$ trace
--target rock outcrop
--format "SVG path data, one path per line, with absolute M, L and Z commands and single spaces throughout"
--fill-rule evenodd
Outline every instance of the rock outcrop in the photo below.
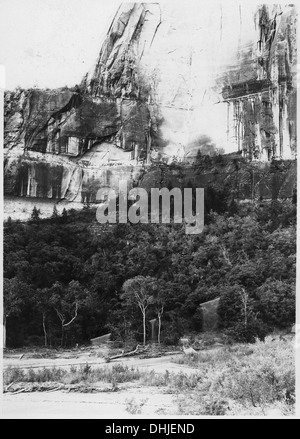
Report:
M 296 87 L 296 15 L 295 8 L 291 5 L 285 8 L 279 5 L 262 5 L 255 15 L 255 22 L 258 33 L 257 41 L 250 42 L 241 48 L 235 65 L 225 73 L 221 80 L 223 84 L 222 94 L 228 105 L 228 136 L 234 138 L 239 149 L 250 159 L 269 160 L 273 158 L 290 159 L 296 157 Z
M 173 172 L 164 165 L 179 161 L 187 164 L 183 181 L 193 180 L 199 184 L 212 179 L 208 175 L 217 173 L 211 170 L 195 171 L 193 164 L 199 150 L 204 154 L 213 155 L 219 152 L 239 151 L 246 160 L 260 162 L 252 166 L 258 182 L 262 170 L 265 176 L 273 166 L 259 164 L 274 159 L 294 159 L 296 154 L 296 13 L 292 6 L 262 6 L 258 9 L 252 5 L 212 6 L 202 10 L 197 3 L 182 4 L 126 3 L 121 5 L 107 33 L 94 68 L 76 87 L 53 90 L 17 90 L 5 93 L 5 194 L 10 195 L 85 202 L 95 202 L 97 188 L 105 186 L 118 187 L 119 179 L 126 179 L 133 185 L 144 185 L 177 182 Z M 291 181 L 283 192 L 291 196 L 295 179 L 294 164 L 289 160 L 280 171 L 284 181 Z M 232 178 L 233 161 L 229 167 L 217 170 L 223 179 Z M 256 192 L 272 199 L 272 189 Z M 239 172 L 248 166 L 245 161 L 241 163 Z M 234 30 L 232 22 L 238 23 Z

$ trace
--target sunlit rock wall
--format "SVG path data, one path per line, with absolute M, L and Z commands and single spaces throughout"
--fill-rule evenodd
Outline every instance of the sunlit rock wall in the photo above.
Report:
M 254 16 L 254 23 L 257 34 L 256 38 L 241 47 L 237 55 L 235 63 L 222 75 L 220 83 L 223 84 L 222 94 L 228 105 L 228 138 L 232 139 L 247 158 L 260 160 L 283 159 L 291 159 L 297 157 L 296 144 L 297 123 L 296 109 L 297 105 L 296 90 L 296 9 L 291 5 L 284 7 L 280 5 L 262 5 Z
M 159 182 L 166 181 L 164 165 L 180 161 L 186 164 L 186 176 L 180 177 L 179 183 L 192 179 L 204 185 L 213 180 L 214 171 L 191 167 L 199 152 L 210 155 L 240 151 L 239 157 L 258 162 L 296 158 L 296 12 L 292 5 L 258 6 L 247 2 L 206 3 L 204 8 L 192 1 L 187 3 L 125 3 L 120 6 L 103 42 L 95 65 L 79 85 L 55 90 L 18 90 L 5 93 L 5 193 L 13 196 L 45 198 L 83 202 L 94 200 L 99 187 L 110 185 L 117 189 L 119 179 L 127 179 L 131 185 L 146 185 L 160 174 Z M 218 171 L 221 181 L 232 168 L 228 167 Z M 287 165 L 282 173 L 286 176 L 293 165 Z M 271 198 L 272 187 L 264 195 Z
M 188 8 L 184 3 L 169 2 L 160 4 L 140 4 L 129 3 L 122 5 L 117 13 L 102 47 L 96 66 L 87 79 L 87 86 L 90 93 L 103 99 L 115 98 L 122 113 L 123 106 L 135 106 L 137 101 L 142 109 L 147 102 L 150 115 L 149 130 L 152 158 L 174 156 L 178 159 L 187 159 L 194 156 L 197 150 L 197 139 L 206 137 L 207 141 L 217 149 L 223 149 L 227 152 L 241 150 L 245 156 L 251 159 L 268 160 L 272 158 L 294 158 L 296 150 L 296 11 L 292 5 L 265 5 L 231 2 L 222 5 L 214 2 L 199 8 L 199 2 L 189 2 Z M 126 133 L 126 123 L 121 131 Z

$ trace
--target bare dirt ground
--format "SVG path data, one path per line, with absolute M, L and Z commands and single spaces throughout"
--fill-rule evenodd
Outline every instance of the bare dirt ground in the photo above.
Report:
M 54 353 L 52 358 L 43 358 L 43 354 L 30 353 L 20 354 L 19 352 L 15 353 L 10 353 L 4 356 L 4 368 L 11 366 L 12 367 L 20 367 L 25 369 L 30 368 L 41 368 L 45 367 L 49 368 L 54 367 L 65 368 L 69 368 L 73 365 L 78 367 L 87 363 L 92 367 L 111 367 L 117 363 L 140 369 L 144 369 L 155 370 L 155 372 L 164 372 L 167 370 L 177 372 L 181 370 L 185 372 L 190 372 L 192 368 L 174 363 L 171 361 L 182 353 L 176 353 L 155 358 L 141 358 L 138 356 L 121 358 L 113 360 L 107 363 L 105 358 L 108 354 L 108 349 L 104 347 L 103 348 L 76 350 L 59 354 Z
M 36 419 L 40 418 L 65 419 L 85 419 L 100 418 L 109 419 L 151 416 L 171 416 L 177 414 L 176 406 L 175 395 L 169 394 L 163 394 L 158 388 L 148 387 L 136 387 L 131 389 L 129 388 L 112 393 L 104 393 L 104 392 L 93 394 L 83 393 L 67 393 L 60 391 L 49 393 L 26 393 L 13 395 L 8 393 L 3 395 L 2 404 L 2 419 Z M 138 414 L 130 414 L 126 409 L 132 399 L 137 406 L 143 405 Z
M 137 382 L 118 384 L 118 391 L 105 390 L 94 393 L 76 393 L 64 391 L 23 393 L 15 394 L 9 392 L 2 395 L 2 419 L 48 418 L 118 418 L 142 416 L 175 416 L 177 412 L 176 395 L 168 393 L 166 388 L 144 386 Z M 86 348 L 61 352 L 51 351 L 39 351 L 35 352 L 9 351 L 4 354 L 3 369 L 10 366 L 25 369 L 39 369 L 45 367 L 50 368 L 54 367 L 68 369 L 72 366 L 80 367 L 87 364 L 93 368 L 110 367 L 116 364 L 120 364 L 146 371 L 154 371 L 155 373 L 174 372 L 193 373 L 194 369 L 185 365 L 176 364 L 172 361 L 183 354 L 176 353 L 153 358 L 126 357 L 113 360 L 107 363 L 105 358 L 108 354 L 108 347 Z

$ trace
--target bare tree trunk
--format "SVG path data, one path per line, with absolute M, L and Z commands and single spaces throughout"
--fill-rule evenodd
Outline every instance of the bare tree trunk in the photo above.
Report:
M 241 298 L 244 309 L 243 308 L 244 316 L 244 327 L 247 328 L 248 319 L 247 318 L 247 310 L 248 294 L 246 293 L 244 287 L 242 290 L 242 293 L 240 293 Z
M 143 312 L 143 344 L 145 347 L 146 343 L 146 314 L 144 310 Z
M 160 344 L 161 328 L 161 316 L 159 313 L 158 318 L 158 344 Z
M 161 323 L 162 317 L 164 310 L 164 306 L 163 304 L 158 312 L 157 310 L 158 322 L 158 342 L 160 345 L 161 339 L 160 341 L 161 333 Z
M 6 346 L 6 316 L 4 312 L 3 317 L 3 347 L 5 350 Z
M 254 172 L 252 169 L 252 204 L 254 204 Z
M 61 346 L 62 347 L 63 347 L 64 335 L 64 328 L 69 326 L 76 318 L 78 314 L 78 303 L 76 302 L 75 306 L 75 310 L 74 315 L 68 323 L 64 323 L 65 321 L 65 317 L 62 313 L 57 310 L 59 309 L 54 308 L 61 322 L 62 327 Z
M 64 325 L 62 324 L 61 339 L 61 347 L 63 347 L 64 335 Z
M 45 313 L 42 314 L 43 318 L 43 329 L 44 333 L 45 347 L 47 346 L 47 335 L 45 323 L 46 317 Z
M 244 325 L 246 329 L 247 327 L 247 297 L 245 293 L 244 298 Z

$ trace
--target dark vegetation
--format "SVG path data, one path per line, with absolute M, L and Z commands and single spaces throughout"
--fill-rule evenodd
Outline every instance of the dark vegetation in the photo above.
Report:
M 111 331 L 114 339 L 143 341 L 145 312 L 147 339 L 150 335 L 149 319 L 160 318 L 161 342 L 174 345 L 184 333 L 201 331 L 202 317 L 199 306 L 203 302 L 220 297 L 220 329 L 238 341 L 253 342 L 257 337 L 262 339 L 275 328 L 285 329 L 295 322 L 296 206 L 289 201 L 238 203 L 211 188 L 205 191 L 205 228 L 201 235 L 186 235 L 184 225 L 138 224 L 101 225 L 97 223 L 95 210 L 85 206 L 81 211 L 69 210 L 60 215 L 54 210 L 52 218 L 40 220 L 38 209 L 34 209 L 32 220 L 26 223 L 9 220 L 4 224 L 4 301 L 8 348 L 27 345 L 68 346 L 87 342 L 91 338 Z M 130 290 L 134 291 L 137 280 L 143 291 L 144 309 L 130 295 Z M 125 281 L 130 288 L 123 288 Z

